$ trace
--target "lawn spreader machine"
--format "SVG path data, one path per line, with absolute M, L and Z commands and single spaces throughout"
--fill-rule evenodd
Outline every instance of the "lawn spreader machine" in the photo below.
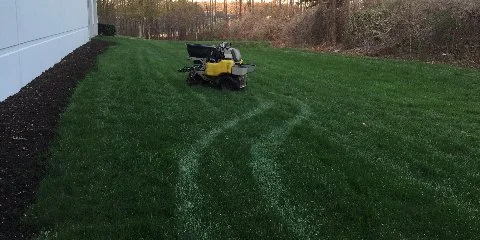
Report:
M 188 76 L 186 81 L 188 85 L 199 84 L 206 84 L 218 87 L 235 90 L 244 89 L 247 85 L 247 74 L 255 70 L 255 65 L 248 64 L 244 64 L 239 50 L 231 47 L 230 43 L 224 42 L 219 45 L 215 46 L 200 44 L 187 44 L 187 51 L 189 55 L 188 59 L 193 62 L 193 66 L 189 66 L 178 70 L 180 72 L 187 72 Z

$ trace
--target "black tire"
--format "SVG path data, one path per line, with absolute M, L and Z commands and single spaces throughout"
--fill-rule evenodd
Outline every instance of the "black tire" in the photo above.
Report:
M 200 78 L 202 77 L 198 76 L 199 75 L 194 72 L 196 71 L 191 71 L 188 76 L 186 82 L 189 86 L 191 85 L 200 84 L 202 79 Z
M 222 76 L 220 80 L 220 85 L 221 89 L 226 89 L 236 91 L 246 88 L 247 84 L 247 80 L 246 75 L 242 76 L 224 75 L 226 76 Z
M 240 90 L 241 88 L 241 77 L 234 77 L 232 83 L 232 90 Z
M 220 80 L 220 88 L 223 89 L 228 90 L 232 90 L 234 87 L 233 82 L 234 84 L 234 80 L 231 76 L 227 75 L 224 75 L 226 76 L 222 76 Z
M 237 91 L 237 90 L 241 90 L 246 87 L 246 75 L 242 76 L 236 76 L 232 77 L 231 84 L 231 89 Z

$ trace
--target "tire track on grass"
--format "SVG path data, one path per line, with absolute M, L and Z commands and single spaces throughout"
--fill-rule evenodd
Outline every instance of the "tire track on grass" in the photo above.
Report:
M 196 92 L 195 93 L 195 89 L 194 91 L 193 89 L 191 93 L 201 102 L 206 106 L 209 111 L 214 113 L 218 113 L 221 111 L 215 106 L 214 106 L 210 103 L 208 101 L 204 94 Z
M 276 161 L 276 156 L 280 147 L 294 127 L 298 125 L 310 115 L 310 110 L 307 104 L 297 99 L 293 98 L 299 105 L 299 113 L 292 119 L 282 126 L 274 129 L 268 134 L 261 136 L 252 146 L 251 151 L 252 159 L 250 163 L 255 177 L 258 183 L 263 196 L 274 210 L 280 215 L 282 219 L 288 226 L 298 239 L 316 239 L 320 236 L 314 225 L 315 221 L 312 217 L 308 215 L 307 210 L 299 206 L 293 205 L 285 186 L 281 182 L 280 168 Z
M 199 159 L 203 150 L 207 148 L 218 136 L 227 130 L 236 126 L 239 122 L 247 120 L 266 111 L 274 105 L 270 102 L 261 102 L 259 107 L 241 116 L 228 121 L 220 125 L 221 127 L 215 128 L 206 134 L 188 149 L 186 153 L 182 155 L 179 161 L 179 178 L 176 187 L 176 195 L 177 201 L 176 212 L 178 224 L 178 235 L 180 239 L 206 239 L 211 238 L 211 226 L 202 221 L 198 208 L 202 205 L 203 198 L 196 181 L 199 165 Z

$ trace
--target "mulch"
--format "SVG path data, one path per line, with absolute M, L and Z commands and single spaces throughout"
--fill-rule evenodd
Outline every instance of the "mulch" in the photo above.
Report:
M 22 225 L 21 219 L 29 205 L 34 201 L 37 189 L 46 171 L 46 163 L 45 156 L 48 152 L 49 145 L 56 135 L 57 125 L 60 115 L 66 107 L 76 85 L 95 65 L 97 56 L 107 49 L 110 43 L 98 40 L 92 40 L 68 55 L 51 68 L 22 88 L 19 92 L 0 103 L 0 239 L 27 239 L 33 234 L 32 230 Z

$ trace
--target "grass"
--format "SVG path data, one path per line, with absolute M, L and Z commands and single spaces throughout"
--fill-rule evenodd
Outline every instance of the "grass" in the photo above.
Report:
M 117 44 L 99 59 L 98 67 L 78 87 L 67 110 L 62 116 L 57 142 L 52 146 L 48 175 L 41 184 L 37 201 L 29 210 L 24 222 L 42 231 L 40 239 L 225 239 L 229 238 L 250 239 L 405 239 L 472 239 L 480 236 L 480 123 L 480 71 L 408 62 L 357 58 L 313 53 L 294 49 L 277 49 L 251 44 L 240 49 L 246 61 L 257 64 L 257 71 L 250 75 L 248 89 L 240 92 L 223 91 L 201 86 L 188 87 L 184 82 L 186 76 L 175 70 L 187 65 L 185 45 L 180 42 L 134 40 L 125 38 L 112 38 Z

